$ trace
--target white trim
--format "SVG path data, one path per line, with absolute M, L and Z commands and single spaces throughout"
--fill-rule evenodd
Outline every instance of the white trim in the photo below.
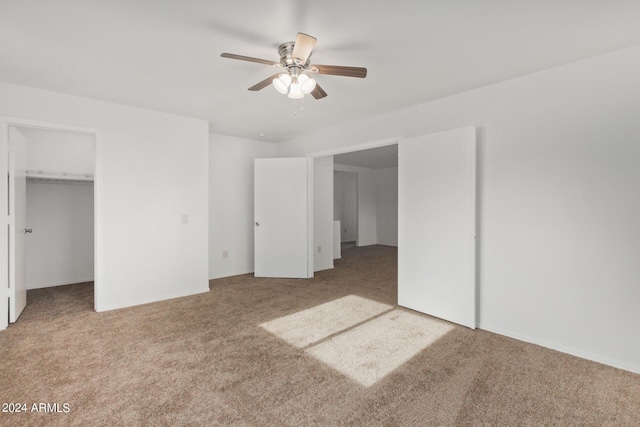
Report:
M 314 254 L 315 256 L 314 247 L 314 162 L 312 158 L 307 158 L 307 278 L 314 278 Z
M 350 146 L 338 147 L 331 149 L 319 152 L 310 153 L 305 156 L 307 157 L 314 158 L 347 153 L 381 147 L 391 145 L 398 144 L 401 140 L 405 139 L 404 135 L 400 135 L 392 138 L 388 138 Z
M 30 127 L 48 130 L 74 132 L 93 135 L 97 134 L 101 131 L 98 129 L 58 123 L 36 120 L 6 116 L 0 116 L 0 122 L 4 122 L 9 126 L 13 125 L 21 127 Z
M 4 218 L 0 223 L 0 261 L 4 266 L 1 271 L 0 276 L 0 330 L 5 330 L 8 326 L 9 309 L 8 300 L 9 295 L 8 286 L 8 259 L 9 255 L 8 250 L 8 229 L 9 219 L 7 202 L 8 204 L 8 187 L 6 179 L 8 175 L 8 124 L 0 118 L 0 153 L 7 154 L 1 157 L 5 159 L 0 162 L 0 177 L 2 177 L 2 183 L 0 186 L 0 214 Z

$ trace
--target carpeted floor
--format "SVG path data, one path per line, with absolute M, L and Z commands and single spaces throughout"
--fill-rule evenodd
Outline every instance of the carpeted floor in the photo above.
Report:
M 102 313 L 94 313 L 92 283 L 29 291 L 28 305 L 18 322 L 0 334 L 0 395 L 3 403 L 27 403 L 27 413 L 0 413 L 0 426 L 36 425 L 167 425 L 318 426 L 532 425 L 640 426 L 640 376 L 479 330 L 473 331 L 453 325 L 392 371 L 363 384 L 321 359 L 328 354 L 345 359 L 349 353 L 339 346 L 363 341 L 339 332 L 342 327 L 353 333 L 363 326 L 377 325 L 392 314 L 375 303 L 390 306 L 398 319 L 417 314 L 396 307 L 396 248 L 374 246 L 346 249 L 333 270 L 318 273 L 312 280 L 257 279 L 247 275 L 211 281 L 211 293 Z M 363 297 L 372 312 L 322 333 L 312 352 L 307 342 L 294 345 L 278 335 L 289 319 L 313 318 L 328 303 L 347 297 L 347 306 Z M 31 412 L 34 403 L 50 403 L 46 409 L 60 412 L 43 413 Z M 434 320 L 427 316 L 417 315 L 424 321 Z M 338 309 L 335 318 L 346 314 Z

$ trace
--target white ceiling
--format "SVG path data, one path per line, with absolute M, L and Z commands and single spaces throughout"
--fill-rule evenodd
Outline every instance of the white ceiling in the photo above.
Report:
M 341 122 L 406 107 L 577 60 L 640 44 L 640 0 L 395 0 L 212 0 L 5 0 L 0 2 L 0 77 L 1 81 L 209 120 L 211 132 L 242 137 L 276 142 Z M 220 58 L 222 51 L 278 61 L 277 45 L 294 39 L 297 32 L 304 32 L 319 38 L 312 63 L 368 67 L 369 73 L 366 79 L 322 75 L 316 78 L 330 96 L 320 101 L 305 97 L 304 111 L 293 114 L 302 105 L 268 87 L 259 92 L 247 92 L 247 88 L 275 73 L 266 65 Z

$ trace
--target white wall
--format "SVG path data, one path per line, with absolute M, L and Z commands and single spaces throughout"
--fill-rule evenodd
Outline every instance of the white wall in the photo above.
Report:
M 208 125 L 206 121 L 151 111 L 24 87 L 0 83 L 0 115 L 97 129 L 95 202 L 96 214 L 96 310 L 106 310 L 208 291 Z M 6 152 L 6 136 L 0 139 L 0 152 Z M 0 199 L 0 209 L 6 208 L 6 198 Z M 3 277 L 0 286 L 7 284 Z
M 638 278 L 640 273 L 640 195 L 636 183 L 640 182 L 640 130 L 636 113 L 640 110 L 640 47 L 635 47 L 540 72 L 403 110 L 333 127 L 279 144 L 279 155 L 297 155 L 324 151 L 336 147 L 363 143 L 403 134 L 408 137 L 471 125 L 478 125 L 478 237 L 479 327 L 634 371 L 640 372 L 640 340 L 634 339 L 640 319 Z
M 369 226 L 362 229 L 366 237 L 367 244 L 379 244 L 393 246 L 397 246 L 398 234 L 398 175 L 397 168 L 372 169 L 342 165 L 336 165 L 336 169 L 349 169 L 355 172 L 348 172 L 340 170 L 335 170 L 334 195 L 334 218 L 341 221 L 341 242 L 356 241 L 358 237 L 358 218 L 362 217 Z M 365 198 L 365 202 L 359 210 L 360 203 L 358 197 L 359 181 L 360 173 L 365 184 L 362 188 Z M 370 204 L 371 200 L 376 205 Z M 372 232 L 375 226 L 375 234 Z
M 209 276 L 212 279 L 254 272 L 254 159 L 276 157 L 276 148 L 275 144 L 214 134 L 210 134 L 210 188 L 209 207 L 210 211 L 209 232 Z M 314 217 L 327 219 L 324 221 L 314 221 L 314 271 L 333 268 L 333 199 L 329 197 L 333 181 L 333 157 L 314 158 L 314 185 L 319 185 L 314 190 L 314 197 L 328 198 L 328 203 L 314 203 Z M 330 223 L 330 228 L 322 226 Z M 318 253 L 318 245 L 322 249 Z
M 392 168 L 375 169 L 376 185 L 376 204 L 377 212 L 376 216 L 377 222 L 377 243 L 383 245 L 394 246 L 398 246 L 398 167 Z
M 95 166 L 95 136 L 79 133 L 54 131 L 45 129 L 24 127 L 20 129 L 27 139 L 27 169 L 33 171 L 56 172 L 65 172 L 69 174 L 94 174 Z
M 209 278 L 217 278 L 254 272 L 254 196 L 253 192 L 254 182 L 254 159 L 275 157 L 276 149 L 274 144 L 258 141 L 211 134 L 210 138 L 209 211 Z M 227 251 L 227 258 L 223 258 L 223 251 Z
M 27 235 L 26 255 L 27 275 L 27 289 L 38 288 L 90 281 L 94 279 L 94 216 L 93 183 L 67 184 L 32 182 L 27 182 L 27 226 L 33 230 L 32 234 Z
M 357 173 L 340 171 L 334 171 L 334 191 L 333 195 L 334 207 L 334 220 L 339 220 L 341 224 L 340 231 L 340 238 L 341 242 L 355 242 L 357 238 Z
M 357 211 L 358 219 L 357 221 L 358 229 L 356 242 L 357 246 L 362 246 L 373 245 L 377 243 L 377 216 L 376 193 L 376 183 L 375 170 L 367 168 L 358 167 L 347 165 L 334 164 L 334 169 L 340 171 L 356 173 L 357 175 L 358 200 Z
M 334 171 L 333 156 L 314 158 L 313 171 L 314 169 L 314 187 L 313 191 L 314 203 L 314 212 L 313 216 L 314 232 L 314 271 L 320 271 L 333 268 L 333 219 L 334 210 L 333 205 Z

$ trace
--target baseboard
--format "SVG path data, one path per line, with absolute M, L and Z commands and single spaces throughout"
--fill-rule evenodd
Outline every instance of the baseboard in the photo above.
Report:
M 40 284 L 31 285 L 27 285 L 27 290 L 39 289 L 52 287 L 68 285 L 80 283 L 93 282 L 95 278 L 86 278 L 82 279 L 73 279 L 75 280 L 57 282 Z
M 209 278 L 209 280 L 213 280 L 218 279 L 230 277 L 239 276 L 247 274 L 251 274 L 255 272 L 252 270 L 248 270 L 246 271 L 241 271 L 229 273 L 230 274 L 215 275 Z
M 480 324 L 478 328 L 489 332 L 515 339 L 521 341 L 537 345 L 584 359 L 592 361 L 616 368 L 635 373 L 640 375 L 640 365 L 631 364 L 608 358 L 597 355 L 577 349 L 526 336 L 510 331 L 504 330 L 497 328 L 488 328 Z
M 208 286 L 206 288 L 195 291 L 182 292 L 146 299 L 137 300 L 126 304 L 102 305 L 95 308 L 97 312 L 102 312 L 131 307 L 141 305 L 164 301 L 179 298 L 196 295 L 209 292 L 210 290 Z

